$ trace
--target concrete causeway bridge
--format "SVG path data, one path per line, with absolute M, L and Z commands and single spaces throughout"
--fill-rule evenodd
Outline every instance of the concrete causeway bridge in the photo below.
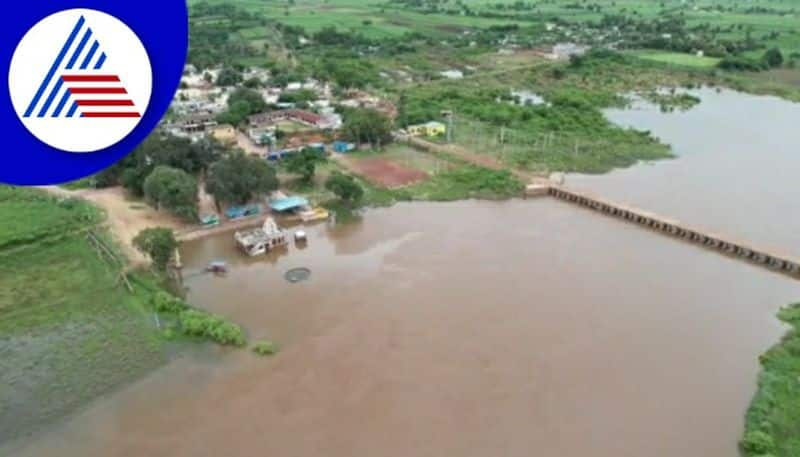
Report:
M 526 195 L 531 196 L 546 195 L 618 218 L 667 235 L 672 236 L 756 265 L 800 279 L 800 259 L 756 246 L 750 243 L 735 240 L 635 208 L 615 203 L 582 191 L 569 190 L 558 184 L 530 184 L 526 189 Z

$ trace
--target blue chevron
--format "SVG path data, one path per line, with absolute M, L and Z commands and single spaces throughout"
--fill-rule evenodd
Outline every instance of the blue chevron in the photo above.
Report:
M 75 25 L 67 40 L 62 47 L 62 48 L 39 87 L 33 99 L 24 113 L 24 117 L 30 117 L 52 79 L 55 73 L 75 39 L 78 33 L 86 21 L 82 15 Z
M 99 46 L 99 44 L 97 40 L 95 40 L 89 51 L 87 55 L 84 59 L 80 66 L 80 70 L 86 69 L 92 58 L 97 50 Z
M 95 64 L 94 69 L 97 70 L 101 69 L 106 59 L 106 55 L 103 51 L 100 56 L 97 63 Z

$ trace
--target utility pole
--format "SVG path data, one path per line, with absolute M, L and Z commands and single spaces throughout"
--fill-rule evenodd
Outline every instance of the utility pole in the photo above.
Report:
M 444 110 L 441 112 L 442 116 L 446 118 L 448 122 L 446 136 L 447 143 L 452 143 L 453 139 L 453 133 L 454 115 L 452 111 L 448 110 Z

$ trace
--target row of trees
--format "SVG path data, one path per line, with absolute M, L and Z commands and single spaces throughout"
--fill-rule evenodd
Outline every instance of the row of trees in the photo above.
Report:
M 187 220 L 196 220 L 198 216 L 198 183 L 204 180 L 206 190 L 215 200 L 218 207 L 225 204 L 243 204 L 262 194 L 277 189 L 278 182 L 274 168 L 270 166 L 261 158 L 246 155 L 238 149 L 228 150 L 213 139 L 206 139 L 194 142 L 157 131 L 143 142 L 134 152 L 113 166 L 96 175 L 98 186 L 121 185 L 135 195 L 144 197 L 152 206 L 167 210 Z
M 784 62 L 784 56 L 778 48 L 771 48 L 764 53 L 760 59 L 758 59 L 742 56 L 733 56 L 722 59 L 717 65 L 718 67 L 726 70 L 741 71 L 761 71 L 782 66 Z

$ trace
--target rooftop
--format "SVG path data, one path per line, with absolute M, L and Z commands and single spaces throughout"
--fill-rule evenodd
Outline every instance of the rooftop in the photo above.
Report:
M 273 200 L 270 204 L 270 208 L 274 211 L 280 212 L 302 207 L 310 205 L 309 204 L 308 200 L 302 197 L 296 196 L 289 197 Z

